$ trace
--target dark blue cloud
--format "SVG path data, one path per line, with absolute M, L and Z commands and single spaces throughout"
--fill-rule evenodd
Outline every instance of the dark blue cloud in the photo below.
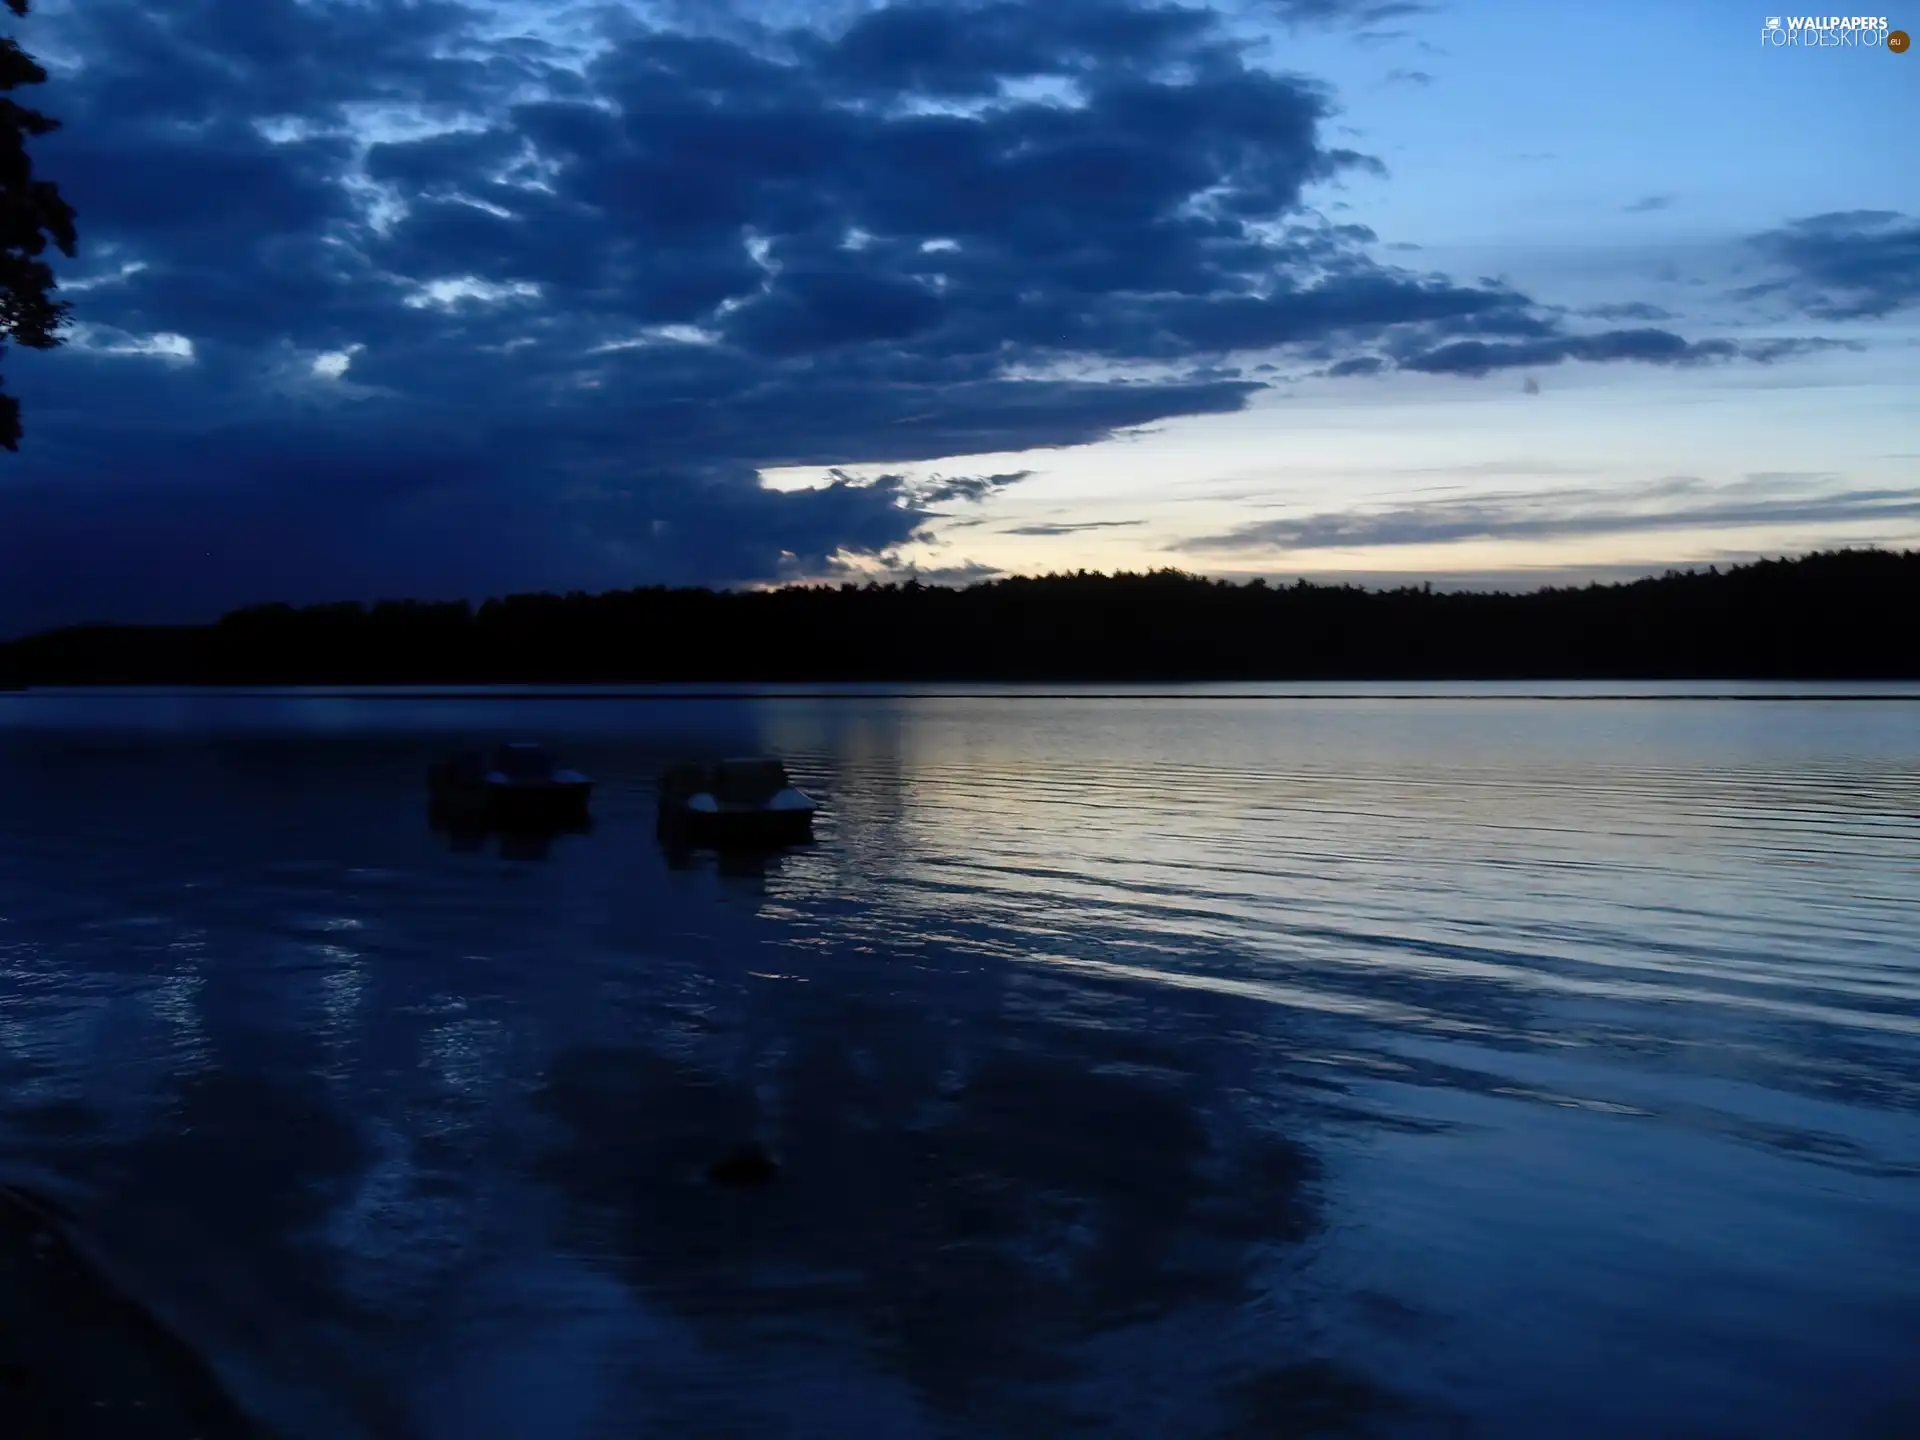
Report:
M 1836 490 L 1829 475 L 1755 474 L 1733 483 L 1711 484 L 1696 477 L 1676 476 L 1628 489 L 1573 488 L 1478 498 L 1445 498 L 1410 504 L 1319 513 L 1250 524 L 1222 534 L 1195 538 L 1176 548 L 1197 552 L 1213 551 L 1350 549 L 1446 544 L 1469 540 L 1547 540 L 1591 536 L 1760 527 L 1826 525 L 1920 519 L 1920 490 Z
M 697 33 L 604 8 L 591 57 L 499 30 L 497 8 L 474 1 L 100 0 L 36 17 L 49 52 L 78 58 L 47 90 L 66 127 L 38 152 L 81 212 L 83 260 L 66 271 L 82 344 L 16 364 L 30 434 L 0 489 L 0 622 L 12 626 L 78 613 L 189 613 L 263 598 L 766 578 L 896 549 L 969 491 L 883 480 L 777 493 L 757 483 L 763 467 L 880 465 L 1089 442 L 1172 418 L 1237 410 L 1258 387 L 1227 363 L 1234 352 L 1286 349 L 1347 375 L 1383 367 L 1468 373 L 1559 359 L 1681 361 L 1740 353 L 1651 330 L 1580 336 L 1514 289 L 1385 265 L 1373 232 L 1320 217 L 1311 188 L 1380 165 L 1327 139 L 1334 97 L 1310 81 L 1260 70 L 1211 10 L 1144 0 L 870 6 L 844 25 L 784 28 L 728 14 Z M 1267 12 L 1298 24 L 1373 26 L 1421 6 L 1294 0 Z M 1154 367 L 1127 380 L 1093 378 L 1112 365 Z
M 830 84 L 867 94 L 891 97 L 907 91 L 943 98 L 976 98 L 997 95 L 1005 81 L 1139 68 L 1221 49 L 1213 18 L 1206 10 L 1177 5 L 1117 6 L 1068 0 L 1042 5 L 1026 0 L 1002 0 L 998 3 L 970 6 L 925 3 L 896 5 L 863 14 L 836 40 L 818 39 L 808 49 L 819 74 Z
M 1582 313 L 1593 318 L 1611 320 L 1667 321 L 1676 318 L 1672 311 L 1646 302 L 1614 302 L 1595 305 L 1585 308 Z
M 1878 318 L 1920 303 L 1920 219 L 1889 211 L 1833 212 L 1802 219 L 1752 238 L 1752 248 L 1787 273 L 1743 290 L 1744 297 L 1783 297 L 1808 315 L 1828 320 Z
M 481 41 L 483 11 L 455 0 L 369 0 L 365 3 L 316 5 L 297 0 L 170 0 L 165 6 L 111 0 L 39 16 L 33 34 L 54 34 L 61 49 L 79 53 L 86 67 L 79 86 L 64 86 L 63 111 L 76 128 L 190 126 L 272 116 L 339 118 L 345 105 L 381 101 L 462 105 L 497 94 L 516 75 L 535 79 L 546 71 L 522 43 L 491 46 L 484 59 L 464 58 L 456 53 Z
M 1399 358 L 1398 368 L 1420 373 L 1483 376 L 1500 369 L 1557 364 L 1570 359 L 1596 361 L 1631 359 L 1656 364 L 1685 365 L 1732 357 L 1737 351 L 1731 341 L 1720 340 L 1690 342 L 1668 331 L 1641 329 L 1503 343 L 1469 340 L 1458 341 Z
M 1419 0 L 1257 0 L 1256 7 L 1288 23 L 1299 25 L 1350 26 L 1360 27 L 1362 34 L 1379 34 L 1377 27 L 1391 22 L 1433 13 L 1441 7 Z
M 1419 373 L 1480 377 L 1508 368 L 1555 365 L 1569 360 L 1596 363 L 1630 361 L 1671 366 L 1691 366 L 1738 358 L 1766 364 L 1837 348 L 1858 348 L 1857 343 L 1818 337 L 1785 337 L 1739 343 L 1723 339 L 1688 341 L 1669 331 L 1646 328 L 1510 342 L 1459 341 L 1399 357 L 1398 368 Z
M 925 503 L 943 503 L 958 500 L 979 502 L 998 490 L 1016 484 L 1033 474 L 1029 469 L 978 476 L 936 477 L 923 491 L 920 498 Z

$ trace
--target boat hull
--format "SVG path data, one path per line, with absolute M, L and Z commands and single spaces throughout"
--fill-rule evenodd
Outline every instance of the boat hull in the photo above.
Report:
M 769 848 L 806 843 L 812 839 L 814 812 L 809 809 L 746 809 L 735 811 L 702 811 L 675 805 L 661 806 L 658 829 L 663 838 L 697 848 Z
M 582 826 L 588 823 L 592 785 L 588 782 L 552 785 L 517 785 L 492 783 L 436 787 L 429 796 L 430 817 L 439 824 L 502 829 L 560 829 Z
M 590 782 L 530 785 L 491 783 L 486 787 L 486 814 L 491 823 L 505 828 L 534 828 L 583 824 L 588 818 L 592 786 Z

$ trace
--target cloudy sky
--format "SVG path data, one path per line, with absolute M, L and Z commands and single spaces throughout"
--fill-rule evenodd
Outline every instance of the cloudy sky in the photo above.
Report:
M 1858 542 L 1920 544 L 1920 161 L 1920 55 L 1763 45 L 1761 9 L 1720 0 L 1573 6 L 1377 0 L 732 0 L 40 0 L 13 31 L 53 74 L 30 99 L 66 122 L 36 153 L 80 213 L 82 252 L 59 270 L 78 325 L 62 351 L 8 354 L 5 375 L 26 407 L 23 451 L 0 459 L 0 634 L 85 618 L 195 619 L 241 603 L 919 572 L 934 578 L 1114 567 L 1526 584 Z

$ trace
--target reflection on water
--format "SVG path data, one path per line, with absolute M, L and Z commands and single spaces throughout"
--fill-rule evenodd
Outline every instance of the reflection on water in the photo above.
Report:
M 1920 703 L 1626 703 L 989 699 L 481 701 L 27 696 L 0 701 L 0 1176 L 57 1199 L 106 1273 L 209 1354 L 242 1400 L 293 1437 L 689 1436 L 1888 1435 L 1915 1433 L 1920 1343 Z M 775 749 L 825 806 L 815 845 L 753 856 L 666 853 L 654 838 L 652 776 L 679 755 Z M 593 833 L 552 837 L 452 836 L 420 822 L 426 761 L 507 733 L 556 737 L 597 780 Z M 707 1168 L 748 1142 L 781 1161 L 766 1186 L 716 1187 Z M 25 1304 L 0 1263 L 0 1320 Z

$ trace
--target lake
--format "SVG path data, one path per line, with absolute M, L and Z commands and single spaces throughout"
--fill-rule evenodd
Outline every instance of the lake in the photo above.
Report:
M 239 1397 L 287 1437 L 670 1437 L 1887 1436 L 1920 1434 L 1920 689 L 1618 685 L 1270 686 L 1011 694 L 874 688 L 654 695 L 44 692 L 0 696 L 0 1176 L 58 1200 L 107 1272 L 213 1360 Z M 664 855 L 653 834 L 653 776 L 670 758 L 772 749 L 825 805 L 815 845 L 755 861 Z M 595 830 L 543 846 L 448 838 L 426 824 L 423 771 L 454 748 L 544 738 L 597 780 Z M 716 1189 L 705 1166 L 746 1140 L 768 1144 L 783 1168 L 764 1189 Z

